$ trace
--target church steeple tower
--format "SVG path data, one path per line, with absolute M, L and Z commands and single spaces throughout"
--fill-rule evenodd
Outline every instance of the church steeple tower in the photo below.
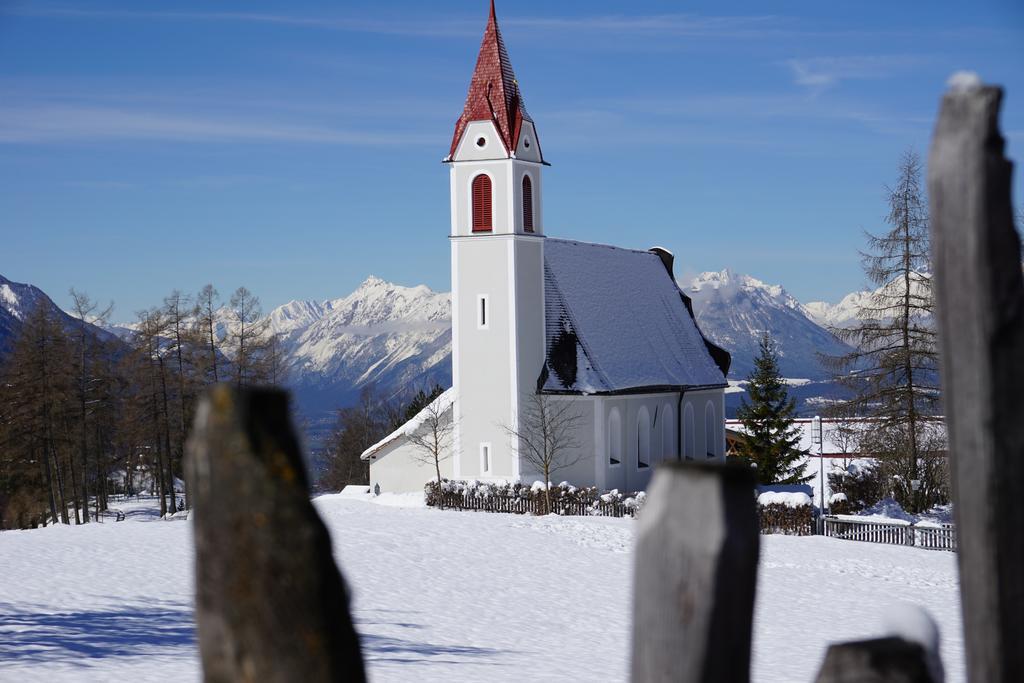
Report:
M 493 2 L 463 110 L 458 119 L 446 161 L 449 165 L 451 185 L 452 332 L 454 401 L 455 476 L 488 479 L 517 479 L 521 476 L 518 441 L 497 437 L 496 416 L 501 425 L 516 426 L 525 394 L 533 390 L 544 363 L 544 249 L 541 171 L 546 164 L 499 29 Z

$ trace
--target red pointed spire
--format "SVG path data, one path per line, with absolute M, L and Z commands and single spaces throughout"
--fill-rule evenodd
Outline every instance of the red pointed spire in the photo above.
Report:
M 471 121 L 492 120 L 507 151 L 510 155 L 517 147 L 523 120 L 532 122 L 525 109 L 520 91 L 497 23 L 494 0 L 491 0 L 489 17 L 463 111 L 457 122 L 448 159 L 453 156 L 467 124 Z

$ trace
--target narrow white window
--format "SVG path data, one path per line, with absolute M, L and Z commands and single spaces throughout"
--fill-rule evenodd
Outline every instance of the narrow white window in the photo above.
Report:
M 477 300 L 477 313 L 478 329 L 488 329 L 490 313 L 489 308 L 489 299 L 488 295 L 478 295 Z
M 718 450 L 718 440 L 717 436 L 721 430 L 721 426 L 717 423 L 716 416 L 716 411 L 712 402 L 708 401 L 706 405 L 705 416 L 705 433 L 706 455 L 707 459 L 713 459 L 717 456 Z
M 637 465 L 638 469 L 645 469 L 650 467 L 651 450 L 650 446 L 651 438 L 651 423 L 648 409 L 644 406 L 641 406 L 638 413 L 637 426 Z
M 622 454 L 621 456 L 622 448 L 621 421 L 619 412 L 617 408 L 613 408 L 609 414 L 607 439 L 608 449 L 608 461 L 610 466 L 617 466 L 621 464 Z
M 480 446 L 481 472 L 484 474 L 490 474 L 492 468 L 491 447 L 491 443 L 481 443 Z
M 692 405 L 687 403 L 684 409 L 684 425 L 683 429 L 684 447 L 683 453 L 686 460 L 693 460 L 695 456 L 695 424 Z

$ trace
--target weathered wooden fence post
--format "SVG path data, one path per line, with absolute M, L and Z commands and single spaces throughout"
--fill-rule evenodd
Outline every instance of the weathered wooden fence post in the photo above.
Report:
M 1011 200 L 1012 164 L 1003 156 L 1004 142 L 998 128 L 1002 89 L 967 82 L 951 89 L 943 99 L 929 158 L 928 181 L 931 209 L 933 262 L 944 402 L 948 426 L 968 675 L 971 681 L 991 683 L 1017 681 L 1024 672 L 1024 508 L 1021 498 L 1024 493 L 1024 284 L 1022 280 L 1020 240 L 1014 227 Z
M 742 682 L 749 681 L 753 614 L 760 535 L 754 498 L 755 480 L 748 467 L 673 463 L 659 466 L 654 475 L 647 502 L 638 519 L 634 575 L 632 658 L 632 679 L 633 683 L 678 682 Z
M 359 642 L 351 620 L 345 586 L 332 557 L 329 534 L 312 506 L 299 446 L 289 420 L 287 393 L 273 390 L 238 390 L 219 384 L 202 400 L 188 445 L 186 469 L 193 504 L 196 580 L 196 618 L 204 676 L 207 682 L 249 681 L 318 683 L 328 681 L 365 681 Z
M 933 672 L 928 665 L 928 655 L 920 644 L 896 636 L 875 639 L 834 644 L 829 647 L 815 683 L 941 683 L 941 672 Z

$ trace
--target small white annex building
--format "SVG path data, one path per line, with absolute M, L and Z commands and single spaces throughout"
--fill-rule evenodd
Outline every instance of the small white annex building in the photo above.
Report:
M 725 459 L 724 397 L 730 355 L 705 339 L 696 325 L 689 299 L 674 282 L 672 254 L 664 249 L 636 250 L 546 237 L 544 225 L 542 171 L 546 165 L 535 124 L 527 113 L 497 25 L 493 4 L 462 116 L 458 120 L 448 156 L 451 184 L 452 341 L 453 387 L 439 398 L 453 423 L 450 453 L 441 463 L 442 476 L 461 479 L 533 481 L 542 477 L 520 454 L 521 443 L 510 437 L 527 402 L 538 394 L 573 403 L 579 416 L 576 440 L 582 453 L 573 467 L 557 472 L 557 479 L 609 489 L 638 490 L 647 486 L 654 464 L 667 459 Z M 370 464 L 371 485 L 390 492 L 416 491 L 436 476 L 433 463 L 426 464 L 407 436 L 422 426 L 418 417 L 363 453 Z

